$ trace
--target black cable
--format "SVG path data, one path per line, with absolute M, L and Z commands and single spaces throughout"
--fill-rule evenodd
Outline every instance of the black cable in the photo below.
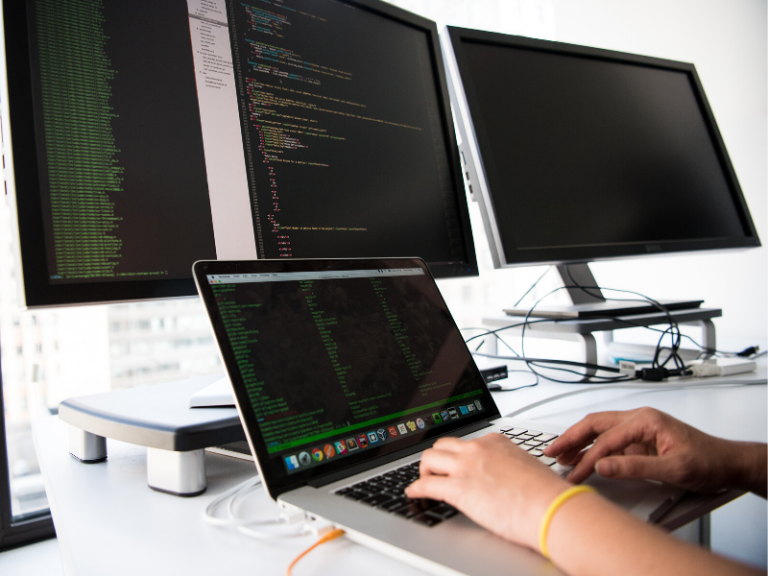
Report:
M 636 295 L 655 306 L 666 315 L 671 328 L 678 338 L 673 340 L 671 355 L 666 359 L 665 364 L 671 356 L 676 356 L 675 363 L 680 356 L 676 353 L 680 346 L 680 334 L 679 327 L 676 321 L 672 316 L 667 308 L 656 301 L 644 295 L 635 292 L 622 290 L 614 290 Z M 570 270 L 570 265 L 566 265 L 565 268 L 569 278 L 574 286 L 580 289 L 594 298 L 599 298 L 587 290 L 592 289 L 600 291 L 605 290 L 612 290 L 614 289 L 605 289 L 598 286 L 593 286 L 586 287 L 579 284 L 573 277 Z M 664 367 L 658 365 L 659 348 L 663 342 L 663 335 L 658 344 L 653 363 L 653 368 Z M 607 298 L 601 294 L 600 298 L 605 300 L 618 301 L 635 301 L 632 299 Z
M 616 291 L 635 295 L 650 303 L 664 313 L 667 317 L 671 329 L 672 343 L 671 352 L 663 364 L 658 363 L 660 351 L 659 349 L 663 343 L 663 337 L 667 332 L 663 333 L 656 350 L 652 366 L 654 368 L 663 368 L 670 358 L 674 358 L 675 365 L 679 369 L 684 363 L 678 353 L 681 343 L 681 334 L 678 323 L 670 313 L 668 309 L 660 303 L 642 294 L 625 290 L 619 290 L 604 288 L 597 286 L 582 286 L 575 280 L 570 270 L 570 265 L 566 265 L 565 269 L 573 286 L 581 290 L 594 298 L 599 297 L 587 290 L 598 290 L 601 294 L 600 298 L 613 301 L 633 301 L 625 299 L 609 298 L 602 295 L 602 290 Z
M 608 366 L 604 366 L 583 362 L 564 360 L 550 359 L 534 358 L 530 358 L 522 356 L 508 356 L 494 355 L 482 353 L 474 353 L 477 355 L 487 357 L 495 357 L 500 359 L 522 361 L 526 362 L 547 363 L 582 367 L 591 369 L 607 371 L 617 373 L 622 372 L 619 368 Z
M 481 330 L 482 333 L 465 340 L 465 344 L 466 344 L 475 339 L 490 335 L 495 337 L 497 341 L 502 343 L 514 354 L 519 357 L 519 355 L 504 339 L 499 336 L 498 332 L 519 326 L 519 324 L 515 325 L 506 326 L 500 329 L 490 331 L 486 328 L 472 327 L 460 328 L 460 330 Z M 480 348 L 485 344 L 486 340 L 482 340 L 472 353 L 479 352 Z
M 721 355 L 725 357 L 744 357 L 748 358 L 759 353 L 759 346 L 751 346 L 739 352 L 728 352 L 712 348 L 708 348 L 702 345 L 692 337 L 681 332 L 680 337 L 689 341 L 696 347 L 700 349 L 702 354 L 713 355 Z M 607 315 L 595 315 L 591 317 L 597 319 L 605 319 L 652 331 L 661 333 L 667 331 L 651 326 L 646 326 L 630 320 L 624 317 L 618 317 Z
M 560 287 L 551 291 L 536 302 L 528 311 L 522 324 L 521 341 L 521 347 L 522 357 L 525 357 L 524 346 L 525 331 L 527 324 L 536 322 L 530 320 L 530 316 L 538 304 L 554 293 L 566 287 Z M 538 365 L 527 360 L 527 367 L 535 374 L 539 376 L 558 383 L 577 384 L 602 383 L 604 382 L 595 382 L 591 379 L 595 377 L 602 378 L 598 376 L 592 375 L 586 379 L 579 373 L 583 378 L 577 382 L 557 379 L 537 372 L 533 367 Z M 621 372 L 619 369 L 611 367 L 601 367 L 598 365 L 594 365 L 587 363 L 569 363 L 569 364 L 592 369 L 606 369 L 609 371 Z M 630 377 L 617 377 L 614 381 L 618 381 L 629 380 Z M 534 362 L 542 363 L 542 359 L 534 359 Z M 556 363 L 567 362 L 565 361 L 558 361 Z
M 522 358 L 505 340 L 498 335 L 499 332 L 526 325 L 544 322 L 557 322 L 557 320 L 548 318 L 544 319 L 530 320 L 505 326 L 501 328 L 493 330 L 486 330 L 483 328 L 465 328 L 465 330 L 484 330 L 484 332 L 464 340 L 467 345 L 470 341 L 490 335 L 494 336 L 515 354 L 515 357 L 507 357 L 482 353 L 478 353 L 479 347 L 472 354 L 493 358 L 517 360 Z M 596 365 L 583 362 L 571 361 L 562 361 L 543 359 L 528 359 L 540 363 L 566 363 L 570 365 L 591 369 L 611 371 L 612 372 L 620 372 L 619 368 Z M 537 376 L 537 383 L 539 376 L 560 383 L 591 383 L 587 379 L 578 382 L 558 380 L 537 372 L 531 369 L 530 371 Z M 582 376 L 584 375 L 577 371 L 558 369 Z M 589 378 L 609 379 L 609 377 L 594 375 Z M 625 378 L 619 377 L 614 380 L 625 380 Z M 558 370 L 557 368 L 551 367 L 545 369 Z M 591 382 L 594 383 L 603 383 L 601 382 Z
M 660 303 L 642 294 L 633 291 L 607 288 L 596 286 L 582 286 L 574 279 L 570 271 L 569 264 L 564 267 L 573 286 L 593 297 L 598 297 L 588 290 L 611 291 L 632 294 L 650 303 L 665 314 L 670 325 L 662 334 L 656 348 L 651 369 L 643 369 L 636 372 L 637 377 L 656 380 L 672 375 L 685 374 L 687 369 L 684 362 L 678 353 L 681 343 L 682 334 L 676 321 L 667 308 Z M 557 291 L 569 287 L 561 287 L 551 291 L 535 303 L 527 312 L 522 326 L 521 339 L 521 355 L 525 357 L 524 348 L 525 331 L 531 315 L 538 304 Z M 663 346 L 663 339 L 668 333 L 672 337 L 672 344 L 669 355 L 661 363 L 659 359 Z M 539 374 L 533 367 L 535 363 L 527 362 L 529 369 L 534 373 Z M 674 361 L 675 369 L 671 370 L 666 367 L 670 360 Z M 623 301 L 632 301 L 632 300 L 602 297 L 606 300 Z M 573 383 L 555 379 L 540 375 L 553 381 L 564 383 Z M 588 379 L 583 379 L 578 383 L 590 383 Z
M 518 300 L 513 307 L 516 308 L 522 301 L 538 284 L 551 269 L 548 265 L 545 271 L 529 288 Z
M 670 326 L 664 330 L 638 324 L 624 318 L 609 316 L 600 317 L 661 333 L 654 355 L 651 369 L 637 370 L 637 377 L 622 376 L 616 377 L 603 376 L 594 374 L 588 377 L 609 381 L 631 381 L 639 378 L 646 378 L 656 380 L 670 376 L 687 374 L 688 369 L 679 354 L 682 338 L 687 338 L 696 346 L 708 353 L 718 353 L 717 350 L 708 349 L 702 346 L 692 338 L 682 333 L 676 320 L 665 306 L 649 297 L 633 291 L 593 286 L 581 286 L 572 276 L 569 265 L 565 265 L 565 269 L 574 287 L 579 289 L 593 297 L 598 297 L 588 290 L 611 291 L 632 294 L 651 304 L 665 314 Z M 558 287 L 537 301 L 528 311 L 523 321 L 492 330 L 481 328 L 470 328 L 484 331 L 480 334 L 469 338 L 465 342 L 492 335 L 512 352 L 516 357 L 506 357 L 498 355 L 480 354 L 479 350 L 485 342 L 484 339 L 477 347 L 474 353 L 500 359 L 525 361 L 529 369 L 537 378 L 536 384 L 528 385 L 516 389 L 537 385 L 540 377 L 559 383 L 575 383 L 584 384 L 605 382 L 592 382 L 586 378 L 576 382 L 556 379 L 537 372 L 532 366 L 550 370 L 563 371 L 583 376 L 579 371 L 551 366 L 541 366 L 545 364 L 562 363 L 589 369 L 621 372 L 616 368 L 597 365 L 582 362 L 558 361 L 543 359 L 529 359 L 524 356 L 524 341 L 526 327 L 530 324 L 545 322 L 558 322 L 557 319 L 544 318 L 535 320 L 529 318 L 538 304 L 554 293 L 567 287 Z M 520 355 L 498 333 L 522 326 Z M 759 351 L 759 347 L 750 347 L 739 353 L 730 353 L 739 356 L 745 356 L 755 354 Z M 668 334 L 672 339 L 672 346 L 668 348 L 663 345 L 663 340 Z M 603 296 L 604 300 L 619 301 L 638 301 L 638 299 L 607 298 Z M 523 298 L 543 279 L 544 273 L 523 296 Z M 662 361 L 660 359 L 662 352 L 668 349 L 670 354 Z M 671 360 L 676 368 L 671 369 L 665 368 Z
M 467 344 L 473 340 L 490 335 L 494 336 L 515 354 L 515 357 L 509 357 L 480 353 L 476 350 L 473 354 L 492 358 L 516 360 L 520 359 L 526 361 L 502 338 L 497 333 L 522 326 L 524 330 L 526 325 L 547 322 L 555 322 L 559 320 L 546 318 L 534 320 L 527 320 L 492 330 L 474 327 L 463 329 L 467 330 L 484 330 L 481 334 L 473 336 L 465 340 Z M 545 363 L 561 363 L 584 368 L 617 372 L 621 372 L 618 368 L 573 361 L 563 361 L 543 359 L 526 359 L 540 364 Z M 529 363 L 529 369 L 537 378 L 537 385 L 541 377 L 559 383 L 602 384 L 605 382 L 599 381 L 582 380 L 577 382 L 557 379 L 540 373 L 530 368 Z M 618 381 L 630 381 L 631 377 L 609 377 L 597 375 L 593 375 L 589 378 L 605 379 L 611 382 Z M 552 367 L 541 367 L 550 370 L 566 371 L 579 376 L 584 376 L 581 372 Z M 545 296 L 549 295 L 553 292 L 564 288 L 558 288 Z
M 492 391 L 496 392 L 510 392 L 520 390 L 526 388 L 535 387 L 539 385 L 540 381 L 538 375 L 534 374 L 535 380 L 533 383 L 515 387 L 516 388 L 503 388 L 501 387 Z M 524 372 L 530 374 L 531 372 L 527 370 L 513 370 L 512 372 Z
M 515 349 L 500 336 L 497 333 L 495 336 L 498 342 L 500 342 L 507 348 L 516 356 L 519 357 L 520 355 Z
M 674 362 L 677 370 L 685 370 L 685 364 L 678 352 L 681 345 L 681 332 L 678 324 L 667 308 L 656 301 L 644 295 L 638 293 L 627 291 L 622 291 L 635 294 L 652 304 L 664 313 L 667 317 L 670 327 L 662 333 L 656 348 L 652 364 L 652 368 L 657 369 L 663 369 L 671 358 Z M 663 362 L 659 362 L 659 358 L 663 345 L 663 338 L 668 332 L 672 338 L 672 344 L 669 355 Z M 570 271 L 570 265 L 565 265 L 566 271 L 573 285 L 581 289 L 586 293 L 596 298 L 596 296 L 587 291 L 586 287 L 581 286 L 573 277 Z M 616 301 L 627 301 L 626 299 L 608 298 L 602 296 L 602 299 Z M 587 287 L 591 289 L 602 290 L 602 287 Z
M 519 327 L 525 324 L 533 324 L 545 322 L 553 322 L 557 320 L 546 318 L 541 318 L 543 319 L 531 320 L 508 325 L 497 329 L 489 330 L 486 328 L 466 328 L 469 329 L 475 329 L 484 330 L 483 333 L 469 338 L 464 341 L 468 343 L 475 339 L 490 335 L 495 335 L 500 332 Z

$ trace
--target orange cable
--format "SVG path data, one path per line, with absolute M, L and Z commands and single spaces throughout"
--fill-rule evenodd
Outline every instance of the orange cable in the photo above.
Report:
M 295 565 L 306 555 L 311 551 L 322 544 L 337 538 L 345 534 L 344 530 L 337 528 L 324 535 L 316 542 L 296 557 L 287 569 L 287 576 L 291 576 L 291 572 Z

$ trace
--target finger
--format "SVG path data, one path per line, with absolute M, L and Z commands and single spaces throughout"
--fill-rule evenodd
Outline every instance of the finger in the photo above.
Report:
M 557 457 L 557 462 L 562 465 L 576 467 L 582 459 L 586 451 L 578 451 L 572 457 L 569 452 L 567 455 L 562 455 Z
M 590 414 L 572 426 L 551 444 L 547 452 L 548 457 L 556 457 L 564 453 L 576 454 L 592 443 L 594 439 L 607 430 L 624 422 L 629 416 L 629 412 L 613 411 L 608 411 Z
M 458 481 L 452 477 L 430 475 L 432 476 L 423 476 L 414 482 L 405 489 L 406 496 L 410 498 L 430 498 L 435 500 L 439 500 L 451 503 L 455 503 L 455 496 L 458 492 Z
M 555 457 L 560 464 L 567 465 L 574 465 L 581 459 L 582 447 L 575 447 L 559 454 L 556 450 L 552 450 L 550 446 L 544 450 L 544 455 L 550 457 Z
M 633 444 L 626 447 L 623 452 L 624 455 L 646 455 L 644 456 L 656 455 L 655 447 L 651 446 L 647 444 Z
M 459 452 L 463 451 L 468 441 L 459 438 L 451 437 L 445 437 L 439 439 L 433 444 L 433 448 L 436 448 L 444 451 L 455 452 Z
M 448 475 L 454 473 L 459 467 L 457 463 L 458 454 L 453 451 L 445 450 L 441 447 L 434 447 L 425 451 L 422 456 L 419 468 L 420 476 L 439 475 Z
M 584 456 L 589 452 L 587 451 L 582 451 L 571 465 L 574 468 L 567 474 L 566 479 L 575 484 L 579 484 L 591 476 L 594 471 L 594 464 L 583 464 Z
M 580 460 L 568 476 L 568 480 L 575 483 L 580 483 L 591 475 L 598 460 L 616 454 L 623 454 L 624 449 L 631 445 L 643 443 L 646 439 L 646 428 L 631 420 L 611 428 L 596 438 L 592 447 L 583 452 Z
M 633 455 L 631 456 L 614 456 L 603 458 L 596 463 L 595 470 L 599 475 L 606 478 L 627 479 L 645 479 L 661 481 L 675 484 L 679 477 L 679 463 L 677 459 L 657 456 Z

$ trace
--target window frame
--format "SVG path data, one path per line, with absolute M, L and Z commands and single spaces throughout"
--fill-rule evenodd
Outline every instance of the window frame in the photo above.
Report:
M 3 393 L 2 371 L 0 369 L 0 552 L 28 544 L 56 537 L 52 516 L 49 509 L 14 519 L 12 512 L 10 478 L 5 420 L 5 411 Z

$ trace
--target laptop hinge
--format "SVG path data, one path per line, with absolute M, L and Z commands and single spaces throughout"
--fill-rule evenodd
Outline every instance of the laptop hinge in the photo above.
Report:
M 485 428 L 491 426 L 491 422 L 487 420 L 483 420 L 427 440 L 408 448 L 397 451 L 351 467 L 338 471 L 326 474 L 306 482 L 306 484 L 314 488 L 318 488 L 376 467 L 386 464 L 427 449 L 440 437 L 453 436 L 464 436 Z

